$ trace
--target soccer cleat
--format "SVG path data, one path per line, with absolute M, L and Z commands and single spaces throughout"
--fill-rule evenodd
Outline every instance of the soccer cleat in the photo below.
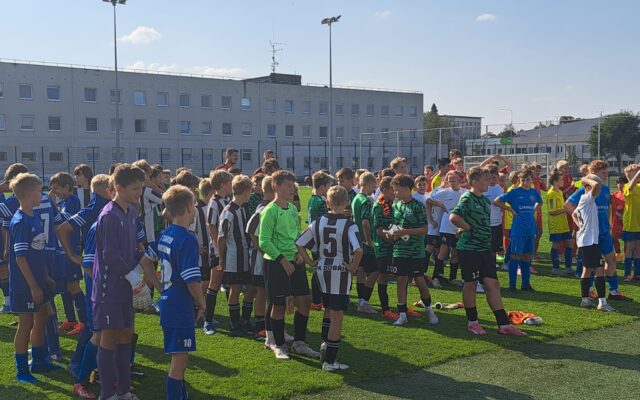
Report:
M 310 308 L 314 311 L 322 311 L 323 309 L 323 308 L 322 304 L 318 304 L 312 303 Z
M 255 333 L 255 335 L 254 335 L 256 339 L 262 339 L 266 338 L 266 330 L 264 329 L 261 330 Z
M 431 325 L 435 325 L 438 324 L 439 321 L 435 313 L 432 308 L 430 308 L 430 307 L 426 309 L 425 314 L 425 318 Z
M 28 371 L 25 372 L 18 372 L 16 375 L 16 379 L 21 383 L 35 383 L 40 381 Z
M 517 291 L 516 287 L 514 286 L 509 286 L 509 289 L 508 289 L 510 293 L 516 293 Z
M 43 374 L 57 370 L 62 369 L 62 366 L 54 364 L 48 360 L 47 361 L 36 364 L 31 363 L 31 373 Z
M 434 278 L 431 280 L 431 284 L 433 288 L 438 289 L 442 289 L 443 287 L 441 283 L 439 278 Z
M 284 335 L 286 344 L 287 343 L 293 343 L 294 341 L 294 337 L 288 334 L 288 333 L 285 329 Z
M 49 355 L 49 359 L 52 361 L 61 362 L 65 361 L 61 351 L 57 351 Z
M 323 341 L 320 346 L 320 362 L 323 363 L 325 362 L 326 357 L 327 343 Z
M 616 311 L 612 306 L 608 304 L 603 304 L 605 305 L 599 305 L 597 306 L 597 310 L 603 312 L 616 312 Z
M 521 289 L 522 291 L 527 292 L 535 292 L 535 290 L 529 285 L 530 286 L 522 287 Z
M 561 269 L 559 268 L 552 268 L 551 273 L 553 275 L 558 276 L 565 275 Z
M 459 287 L 463 287 L 464 285 L 464 284 L 461 280 L 454 279 L 449 281 L 449 283 L 453 286 Z
M 97 368 L 90 373 L 89 379 L 89 383 L 92 384 L 100 384 L 99 372 Z
M 3 304 L 1 308 L 0 309 L 0 314 L 9 314 L 11 313 L 10 308 L 11 307 L 7 304 Z
M 523 331 L 512 325 L 506 325 L 499 328 L 498 333 L 502 335 L 519 336 L 528 336 L 526 332 Z
M 421 315 L 420 313 L 409 308 L 408 307 L 406 314 L 409 316 L 416 317 L 420 317 Z
M 423 300 L 419 300 L 413 303 L 413 305 L 414 307 L 423 308 L 425 307 L 423 302 L 421 301 Z
M 390 310 L 385 310 L 382 315 L 383 319 L 397 320 L 399 316 L 398 314 Z
M 334 363 L 330 364 L 326 362 L 323 362 L 322 366 L 322 370 L 326 372 L 343 371 L 348 370 L 349 366 L 345 364 L 339 363 L 338 361 L 334 361 Z
M 634 282 L 633 281 L 633 277 L 631 275 L 627 275 L 624 279 L 623 282 L 628 283 Z
M 78 322 L 73 329 L 67 332 L 67 335 L 78 335 L 84 330 L 85 326 L 83 323 L 79 322 Z
M 484 329 L 478 322 L 473 322 L 475 323 L 468 324 L 467 329 L 470 332 L 476 335 L 481 336 L 486 335 L 487 332 Z
M 77 323 L 75 322 L 71 322 L 67 320 L 65 320 L 65 321 L 60 324 L 59 323 L 58 329 L 59 331 L 64 332 L 68 332 L 74 329 Z
M 229 330 L 229 336 L 232 337 L 246 337 L 250 336 L 250 333 L 246 330 L 241 327 L 235 327 Z
M 480 283 L 478 283 L 476 287 L 476 293 L 485 293 L 484 285 Z
M 143 378 L 144 376 L 144 372 L 136 367 L 135 365 L 131 365 L 130 370 L 130 375 L 133 376 L 140 378 Z
M 533 266 L 530 266 L 530 273 L 533 275 L 537 275 L 538 273 Z
M 209 323 L 205 323 L 203 327 L 203 332 L 208 335 L 214 335 L 217 333 L 213 326 L 213 324 Z
M 582 299 L 580 305 L 580 307 L 585 308 L 591 308 L 594 306 L 593 302 L 589 299 Z
M 320 354 L 311 348 L 306 342 L 302 341 L 294 341 L 291 350 L 295 353 L 299 355 L 308 357 L 313 358 L 320 358 Z
M 632 300 L 632 299 L 619 292 L 614 292 L 616 293 L 611 292 L 608 296 L 608 300 L 624 301 L 628 301 Z
M 408 321 L 406 317 L 407 316 L 401 315 L 397 318 L 397 320 L 393 322 L 393 326 L 403 326 L 407 324 L 408 322 Z
M 73 385 L 72 394 L 73 396 L 88 399 L 95 399 L 96 395 L 88 389 L 84 387 L 81 383 L 77 383 Z
M 361 313 L 368 314 L 378 314 L 378 311 L 373 308 L 369 303 L 365 302 L 361 303 L 363 304 L 357 306 L 357 311 Z
M 264 342 L 264 347 L 267 351 L 268 350 L 275 352 L 276 345 L 274 340 L 273 339 L 269 340 L 267 337 Z
M 592 289 L 590 289 L 589 292 L 589 298 L 593 299 L 597 299 L 598 297 L 596 291 Z
M 283 360 L 289 360 L 290 358 L 287 351 L 286 346 L 277 346 L 273 345 L 273 351 L 275 355 L 276 359 Z

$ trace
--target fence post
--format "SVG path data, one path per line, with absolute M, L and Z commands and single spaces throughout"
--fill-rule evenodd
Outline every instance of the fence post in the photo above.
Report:
M 202 148 L 201 151 L 201 176 L 204 177 L 204 148 Z
M 308 158 L 309 160 L 307 168 L 308 170 L 308 175 L 311 176 L 311 142 L 309 139 L 308 146 Z
M 41 157 L 42 171 L 42 175 L 43 183 L 45 180 L 45 170 L 44 153 L 44 146 L 41 146 Z
M 184 166 L 184 148 L 181 148 L 181 166 Z
M 293 140 L 292 139 L 291 146 L 292 156 L 294 161 L 294 165 L 293 172 L 295 176 L 295 144 Z
M 70 151 L 70 147 L 67 146 L 67 157 L 68 169 L 68 173 L 72 174 L 71 173 L 71 168 Z M 94 174 L 95 172 L 95 167 L 94 169 Z

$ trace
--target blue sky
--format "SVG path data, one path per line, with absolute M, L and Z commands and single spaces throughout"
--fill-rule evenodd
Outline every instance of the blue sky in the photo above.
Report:
M 278 72 L 302 74 L 304 82 L 319 83 L 328 82 L 328 31 L 319 21 L 324 17 L 341 14 L 343 19 L 333 27 L 334 84 L 423 91 L 425 109 L 435 101 L 442 113 L 482 116 L 488 124 L 502 124 L 509 121 L 509 113 L 499 109 L 512 109 L 514 122 L 550 120 L 556 115 L 595 116 L 601 109 L 606 113 L 626 109 L 640 112 L 640 62 L 638 17 L 640 13 L 640 2 L 634 1 L 439 1 L 373 1 L 369 0 L 275 1 L 129 0 L 126 6 L 118 7 L 119 65 L 173 71 L 214 73 L 227 76 L 250 77 L 268 74 L 270 65 L 269 39 L 283 43 Z M 0 58 L 8 58 L 109 66 L 113 66 L 112 7 L 99 0 L 21 0 L 2 3 L 3 22 L 0 26 Z

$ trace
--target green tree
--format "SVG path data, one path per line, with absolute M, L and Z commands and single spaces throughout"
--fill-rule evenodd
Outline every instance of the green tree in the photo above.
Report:
M 452 124 L 450 118 L 439 116 L 437 105 L 433 103 L 429 112 L 424 113 L 423 125 L 425 130 L 424 135 L 425 143 L 429 143 L 434 144 L 439 142 L 440 138 L 440 130 L 437 128 L 450 128 Z M 449 143 L 451 136 L 451 129 L 442 129 L 442 143 L 444 144 Z
M 626 155 L 633 158 L 637 155 L 640 144 L 640 117 L 627 109 L 620 112 L 603 118 L 600 127 L 600 154 L 606 158 L 615 157 L 618 163 L 618 173 L 622 174 L 622 156 Z M 598 153 L 598 126 L 594 125 L 591 129 L 589 141 L 590 149 L 591 154 L 596 157 Z
M 583 119 L 581 118 L 576 118 L 572 116 L 561 116 L 559 119 L 559 124 L 563 124 L 565 123 L 579 121 Z
M 535 129 L 539 129 L 548 127 L 552 125 L 553 124 L 548 124 L 544 122 L 538 122 L 538 124 L 533 128 Z
M 498 134 L 498 137 L 502 138 L 506 138 L 513 137 L 517 136 L 516 132 L 512 124 L 511 123 L 507 124 L 506 124 L 502 131 Z

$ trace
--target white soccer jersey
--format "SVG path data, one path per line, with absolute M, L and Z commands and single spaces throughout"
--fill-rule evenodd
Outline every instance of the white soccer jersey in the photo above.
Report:
M 318 278 L 322 292 L 327 294 L 342 295 L 348 295 L 351 287 L 351 274 L 346 267 L 351 261 L 351 254 L 362 246 L 358 237 L 358 227 L 344 215 L 328 214 L 317 219 L 304 231 L 296 241 L 296 245 L 305 247 L 313 252 L 317 252 L 319 256 L 314 273 Z
M 596 244 L 598 244 L 599 230 L 598 209 L 592 191 L 590 191 L 582 196 L 574 212 L 580 224 L 576 237 L 578 247 L 584 247 Z
M 241 273 L 249 271 L 249 244 L 250 240 L 246 232 L 246 215 L 243 207 L 238 206 L 236 203 L 232 202 L 225 207 L 220 216 L 218 235 L 219 238 L 224 238 L 226 242 L 224 262 L 224 272 Z
M 162 198 L 162 194 L 155 191 L 149 187 L 144 187 L 141 199 L 141 213 L 140 217 L 143 223 L 147 243 L 155 242 L 155 231 L 154 216 L 157 208 L 163 204 Z
M 254 246 L 251 245 L 250 264 L 250 268 L 252 272 L 252 275 L 260 276 L 264 276 L 264 260 L 262 251 Z M 263 201 L 257 206 L 256 210 L 247 223 L 246 233 L 252 236 L 259 237 L 260 214 L 269 203 L 269 201 Z M 253 244 L 252 240 L 251 244 Z
M 222 212 L 228 201 L 224 198 L 216 194 L 211 199 L 208 205 L 207 214 L 207 221 L 208 225 L 212 225 L 218 229 L 220 216 Z M 210 237 L 210 250 L 213 249 L 213 253 L 217 258 L 219 255 L 216 237 Z
M 424 206 L 426 207 L 426 201 L 429 196 L 430 195 L 426 192 L 423 194 L 418 193 L 420 192 L 416 192 L 412 194 L 412 196 L 413 198 Z
M 88 189 L 80 187 L 75 187 L 73 190 L 74 194 L 79 198 L 80 202 L 80 207 L 81 209 L 85 207 L 89 204 L 90 200 L 91 191 Z
M 442 202 L 446 207 L 448 211 L 447 212 L 443 212 L 440 220 L 439 233 L 455 234 L 456 228 L 449 220 L 450 211 L 456 206 L 459 200 L 468 190 L 464 188 L 460 188 L 457 192 L 450 188 L 446 188 L 436 193 L 431 195 L 431 199 Z
M 503 213 L 502 209 L 494 205 L 493 204 L 493 200 L 503 194 L 503 190 L 500 185 L 496 184 L 496 185 L 488 187 L 488 191 L 483 193 L 483 194 L 489 201 L 491 205 L 490 210 L 490 223 L 491 227 L 498 226 L 502 224 Z

